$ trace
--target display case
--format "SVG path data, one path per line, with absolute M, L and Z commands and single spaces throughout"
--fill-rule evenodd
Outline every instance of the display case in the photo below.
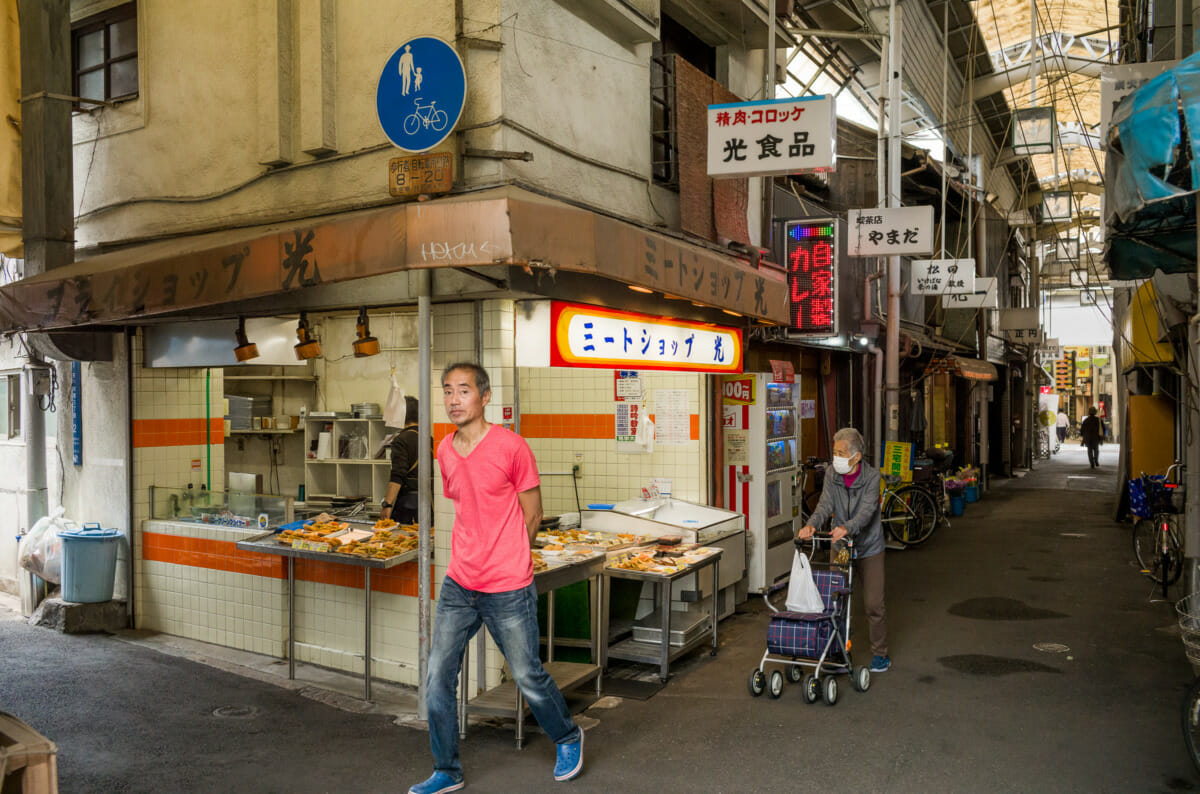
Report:
M 202 489 L 150 486 L 150 518 L 159 520 L 190 521 L 221 526 L 244 528 L 258 527 L 260 515 L 266 515 L 269 526 L 277 526 L 294 520 L 294 499 L 289 496 L 270 495 L 229 491 L 211 491 Z

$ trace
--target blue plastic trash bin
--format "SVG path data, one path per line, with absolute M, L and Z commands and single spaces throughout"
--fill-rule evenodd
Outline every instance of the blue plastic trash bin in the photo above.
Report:
M 967 503 L 973 503 L 978 501 L 980 497 L 980 491 L 978 485 L 969 485 L 964 488 L 964 498 Z
M 62 597 L 64 601 L 82 603 L 98 603 L 110 601 L 113 595 L 119 542 L 123 534 L 117 529 L 102 529 L 97 523 L 88 523 L 80 529 L 59 532 L 63 548 L 62 573 Z
M 966 501 L 965 496 L 959 495 L 951 495 L 949 500 L 950 504 L 950 515 L 955 517 L 964 515 Z

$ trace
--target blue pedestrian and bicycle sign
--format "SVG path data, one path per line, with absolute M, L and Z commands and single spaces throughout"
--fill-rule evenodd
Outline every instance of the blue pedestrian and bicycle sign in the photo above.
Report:
M 389 58 L 379 79 L 376 101 L 379 121 L 389 140 L 399 148 L 416 153 L 427 151 L 441 143 L 451 132 L 462 114 L 466 93 L 466 75 L 462 62 L 454 48 L 439 38 L 424 36 L 411 39 L 400 46 Z

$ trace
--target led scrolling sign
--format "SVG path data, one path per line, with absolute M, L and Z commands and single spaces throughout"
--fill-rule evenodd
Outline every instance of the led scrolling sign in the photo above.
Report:
M 837 256 L 837 225 L 834 219 L 795 221 L 787 223 L 785 235 L 790 326 L 802 335 L 816 337 L 828 337 L 837 335 L 836 286 Z

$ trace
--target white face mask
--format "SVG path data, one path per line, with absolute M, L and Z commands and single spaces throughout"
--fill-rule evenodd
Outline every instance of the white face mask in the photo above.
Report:
M 852 469 L 851 463 L 852 457 L 842 457 L 834 455 L 832 464 L 836 473 L 843 475 L 850 473 Z

